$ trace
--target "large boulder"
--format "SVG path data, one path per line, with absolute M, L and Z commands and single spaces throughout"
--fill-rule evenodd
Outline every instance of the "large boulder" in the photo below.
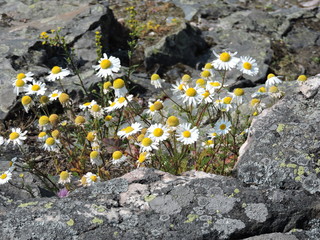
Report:
M 65 198 L 38 198 L 21 201 L 8 199 L 5 194 L 1 194 L 0 211 L 0 220 L 1 224 L 0 233 L 3 239 L 118 239 L 240 239 L 266 233 L 276 233 L 272 236 L 283 236 L 283 239 L 308 239 L 315 239 L 320 236 L 317 219 L 320 213 L 318 200 L 302 190 L 288 190 L 246 187 L 238 179 L 199 172 L 188 172 L 179 177 L 151 169 L 140 168 L 119 178 L 97 184 L 91 187 L 78 189 Z M 280 234 L 292 230 L 290 234 Z M 260 237 L 252 239 L 271 239 Z
M 312 194 L 320 192 L 320 137 L 320 77 L 316 76 L 308 80 L 293 92 L 287 91 L 285 97 L 271 108 L 263 111 L 262 114 L 255 118 L 250 128 L 249 136 L 245 144 L 241 147 L 239 159 L 235 168 L 235 175 L 238 179 L 243 180 L 246 184 L 259 185 L 284 189 L 302 189 L 307 191 Z

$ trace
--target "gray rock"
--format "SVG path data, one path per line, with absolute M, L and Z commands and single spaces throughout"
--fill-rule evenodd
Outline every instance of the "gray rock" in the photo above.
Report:
M 245 144 L 241 147 L 239 159 L 235 168 L 235 175 L 248 184 L 269 186 L 286 189 L 303 189 L 313 194 L 320 191 L 320 186 L 319 169 L 320 165 L 319 160 L 320 139 L 318 138 L 320 131 L 319 124 L 320 108 L 319 101 L 320 97 L 319 90 L 319 76 L 308 79 L 300 88 L 301 93 L 293 92 L 288 91 L 286 96 L 271 108 L 263 111 L 253 122 L 250 128 L 249 136 Z
M 105 239 L 106 235 L 110 239 L 238 239 L 273 232 L 278 236 L 280 232 L 286 232 L 295 228 L 292 234 L 298 233 L 302 236 L 317 236 L 319 232 L 318 223 L 316 217 L 319 212 L 317 199 L 301 190 L 287 190 L 245 187 L 238 179 L 193 171 L 178 177 L 152 169 L 140 168 L 120 178 L 104 182 L 85 188 L 79 188 L 65 198 L 37 198 L 25 200 L 6 200 L 6 193 L 2 191 L 0 197 L 5 200 L 0 202 L 0 234 L 5 239 L 30 239 L 36 237 L 40 239 Z M 298 226 L 308 226 L 309 230 L 296 229 Z M 269 197 L 281 194 L 281 200 Z M 142 208 L 137 202 L 144 203 Z M 213 202 L 222 202 L 217 205 Z

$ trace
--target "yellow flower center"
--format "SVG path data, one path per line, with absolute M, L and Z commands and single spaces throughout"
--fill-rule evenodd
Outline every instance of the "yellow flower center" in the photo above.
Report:
M 170 126 L 178 126 L 179 124 L 179 119 L 178 118 L 174 116 L 170 116 L 167 120 L 167 124 Z
M 112 117 L 111 115 L 107 115 L 106 117 L 105 115 L 105 121 L 109 121 L 113 118 Z
M 178 87 L 178 90 L 183 91 L 183 87 L 186 86 L 184 84 L 180 84 Z
M 16 132 L 12 132 L 9 136 L 10 141 L 11 140 L 14 140 L 18 138 L 19 138 L 20 134 Z
M 143 138 L 141 142 L 141 144 L 145 147 L 150 146 L 152 144 L 152 140 L 149 138 Z
M 269 90 L 270 93 L 277 93 L 278 92 L 278 88 L 275 86 L 271 86 Z
M 211 76 L 211 75 L 210 71 L 206 70 L 203 70 L 205 71 L 201 72 L 201 77 L 202 77 L 206 78 Z
M 100 62 L 100 66 L 102 69 L 106 69 L 109 68 L 112 64 L 110 60 L 108 59 L 104 59 Z
M 127 127 L 122 131 L 126 131 L 124 132 L 129 133 L 133 131 L 135 129 L 133 127 L 129 126 Z
M 269 75 L 268 73 L 267 79 L 269 79 L 273 77 L 275 77 L 275 75 L 271 73 Z
M 119 103 L 122 103 L 126 101 L 125 97 L 120 97 L 118 100 Z
M 209 145 L 213 144 L 213 140 L 207 140 L 206 144 Z
M 60 104 L 61 103 L 67 103 L 68 102 L 70 98 L 68 94 L 64 93 L 61 93 L 59 97 Z
M 186 74 L 184 76 L 183 74 L 182 80 L 183 82 L 187 82 L 190 81 L 191 77 L 190 75 Z
M 123 155 L 121 151 L 115 151 L 112 155 L 113 159 L 117 160 L 121 158 Z
M 226 129 L 226 125 L 224 124 L 222 124 L 219 126 L 220 130 L 225 130 Z
M 235 96 L 240 96 L 244 95 L 244 90 L 241 88 L 236 88 L 236 90 L 235 88 L 233 92 Z
M 93 140 L 94 142 L 95 136 L 94 132 L 90 132 L 86 135 L 88 136 L 86 137 L 88 141 L 92 142 Z
M 60 135 L 60 131 L 59 130 L 55 130 L 51 132 L 52 137 L 57 139 Z
M 31 90 L 34 91 L 39 91 L 40 90 L 40 86 L 35 84 L 36 85 L 32 85 Z
M 110 81 L 106 82 L 104 82 L 103 87 L 105 89 L 109 89 L 111 86 L 112 85 Z
M 53 98 L 58 96 L 58 93 L 54 93 L 50 95 L 52 96 L 50 97 L 54 97 Z
M 160 76 L 157 74 L 153 74 L 151 77 L 151 79 L 152 81 L 160 79 Z
M 25 78 L 27 76 L 23 73 L 19 73 L 18 75 L 17 73 L 17 79 L 20 80 Z
M 16 87 L 23 87 L 25 84 L 25 82 L 21 79 L 17 79 L 15 83 Z
M 23 105 L 27 105 L 31 103 L 32 100 L 30 96 L 23 96 L 21 100 L 21 101 Z
M 54 74 L 57 74 L 61 72 L 62 70 L 60 67 L 56 66 L 54 66 L 51 71 L 53 75 Z
M 52 137 L 50 137 L 46 139 L 45 143 L 50 146 L 51 146 L 55 144 L 55 139 Z
M 260 93 L 266 92 L 266 88 L 264 87 L 260 87 L 258 90 L 258 92 L 262 92 Z
M 116 89 L 120 89 L 124 87 L 125 85 L 125 84 L 124 80 L 120 79 L 116 79 L 113 83 L 113 87 Z
M 197 92 L 194 88 L 188 88 L 186 91 L 186 95 L 190 97 L 192 97 L 196 96 Z
M 110 107 L 112 107 L 116 105 L 116 102 L 112 102 L 110 105 Z
M 91 109 L 93 112 L 99 112 L 101 109 L 99 105 L 96 104 L 92 106 Z
M 187 130 L 188 131 L 185 131 L 182 133 L 183 137 L 188 138 L 192 137 L 191 136 L 191 132 Z
M 153 104 L 155 109 L 155 110 L 159 110 L 163 108 L 163 104 L 159 101 L 157 101 Z
M 75 124 L 81 124 L 85 123 L 85 118 L 82 116 L 77 116 L 75 119 Z
M 98 151 L 92 151 L 90 154 L 90 158 L 93 159 L 97 158 L 99 154 Z
M 57 124 L 59 120 L 59 116 L 56 114 L 52 114 L 49 116 L 49 120 L 52 125 L 53 125 Z
M 82 185 L 85 185 L 87 182 L 87 180 L 85 176 L 82 176 L 81 180 L 80 180 Z
M 201 79 L 197 79 L 196 84 L 202 87 L 203 86 L 205 86 L 206 82 L 204 79 L 200 78 Z
M 220 87 L 221 85 L 221 83 L 216 81 L 214 82 L 210 82 L 210 85 L 214 87 Z
M 305 75 L 300 75 L 297 80 L 300 81 L 306 81 L 307 80 L 307 76 Z
M 207 90 L 202 94 L 204 98 L 207 98 L 210 94 L 211 93 Z
M 159 137 L 163 135 L 164 133 L 163 129 L 159 128 L 155 128 L 157 129 L 154 129 L 153 134 L 155 137 Z
M 38 135 L 39 138 L 42 138 L 46 136 L 47 135 L 46 132 L 40 132 Z
M 226 52 L 222 52 L 224 53 L 221 53 L 219 57 L 221 61 L 226 62 L 228 62 L 231 58 L 230 54 Z
M 60 174 L 60 179 L 63 180 L 67 180 L 69 177 L 69 173 L 66 171 L 62 171 Z
M 232 97 L 227 97 L 223 98 L 223 104 L 230 104 L 232 100 Z
M 49 123 L 49 118 L 46 116 L 41 116 L 39 119 L 39 125 L 42 126 L 43 126 Z
M 41 96 L 39 101 L 40 101 L 41 104 L 44 104 L 48 102 L 49 100 L 50 99 L 46 96 L 45 95 Z
M 0 179 L 4 179 L 3 180 L 7 178 L 7 174 L 3 173 L 0 177 Z
M 248 62 L 244 62 L 243 64 L 243 68 L 247 70 L 251 70 L 252 66 L 252 64 Z
M 83 104 L 83 106 L 88 107 L 91 103 L 92 102 L 87 102 Z
M 212 137 L 216 137 L 217 136 L 217 132 L 216 134 L 215 132 L 211 134 Z
M 206 63 L 204 68 L 207 69 L 213 69 L 213 67 L 211 63 Z
M 146 157 L 147 153 L 146 152 L 140 153 L 138 160 L 140 162 L 138 163 L 143 163 L 146 159 Z
M 254 106 L 260 103 L 260 99 L 255 98 L 253 99 L 252 99 L 250 103 L 252 107 L 253 106 Z
M 144 139 L 145 135 L 146 134 L 141 133 L 137 138 L 137 141 L 140 142 Z
M 95 175 L 91 175 L 90 178 L 93 182 L 96 182 L 97 180 L 97 176 Z
M 156 110 L 155 107 L 155 105 L 153 103 L 149 108 L 150 111 L 152 112 Z

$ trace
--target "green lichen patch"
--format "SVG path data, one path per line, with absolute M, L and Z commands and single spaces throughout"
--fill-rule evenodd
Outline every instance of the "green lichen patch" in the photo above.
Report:
M 149 202 L 156 198 L 156 196 L 154 195 L 147 195 L 149 196 L 145 196 L 144 199 L 146 202 Z
M 34 201 L 36 202 L 29 202 L 20 204 L 18 207 L 24 207 L 33 206 L 38 204 L 38 201 Z
M 278 133 L 282 132 L 284 130 L 285 126 L 284 124 L 278 124 L 278 126 L 276 130 Z
M 93 204 L 92 207 L 93 208 L 98 212 L 101 213 L 106 211 L 106 208 L 104 206 Z
M 74 221 L 75 220 L 71 219 L 65 223 L 69 226 L 73 226 L 74 225 Z
M 189 219 L 184 222 L 186 223 L 190 223 L 199 218 L 199 216 L 195 214 L 190 214 L 186 217 Z
M 90 221 L 95 224 L 95 223 L 99 224 L 103 224 L 104 221 L 102 221 L 104 220 L 96 217 Z
M 44 208 L 48 209 L 52 208 L 52 204 L 54 203 L 51 202 L 49 202 L 45 204 L 44 207 Z

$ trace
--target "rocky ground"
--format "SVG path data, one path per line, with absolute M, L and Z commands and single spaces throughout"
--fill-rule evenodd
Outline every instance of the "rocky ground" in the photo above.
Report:
M 164 77 L 168 83 L 173 82 L 187 72 L 196 78 L 203 64 L 214 59 L 213 51 L 227 49 L 238 51 L 240 55 L 249 55 L 257 59 L 260 69 L 259 76 L 243 79 L 237 74 L 229 75 L 228 82 L 231 86 L 254 87 L 264 82 L 269 72 L 285 76 L 286 97 L 256 118 L 251 127 L 248 139 L 241 149 L 239 160 L 231 178 L 198 172 L 188 172 L 179 177 L 151 169 L 139 169 L 122 177 L 87 188 L 81 188 L 71 193 L 67 198 L 59 199 L 47 192 L 30 176 L 25 176 L 32 185 L 35 198 L 8 185 L 0 185 L 0 234 L 3 239 L 90 239 L 145 239 L 320 239 L 320 168 L 319 109 L 320 95 L 319 76 L 312 77 L 300 87 L 294 80 L 301 74 L 314 76 L 320 73 L 319 54 L 320 46 L 319 1 L 251 0 L 236 1 L 232 0 L 180 0 L 164 1 L 129 1 L 140 13 L 141 21 L 147 21 L 148 17 L 155 16 L 161 24 L 169 24 L 161 29 L 148 28 L 139 42 L 133 62 L 140 65 L 132 78 L 133 84 L 140 86 L 141 96 L 149 96 L 158 94 L 149 84 L 149 76 L 156 71 Z M 78 57 L 77 63 L 87 86 L 99 80 L 93 75 L 92 65 L 96 64 L 95 41 L 95 31 L 101 31 L 104 52 L 120 58 L 124 65 L 128 63 L 127 54 L 128 29 L 124 27 L 126 1 L 22 1 L 0 0 L 0 117 L 1 123 L 11 118 L 17 98 L 12 91 L 12 80 L 18 72 L 32 71 L 38 77 L 45 76 L 53 65 L 67 66 L 62 55 L 41 43 L 38 37 L 41 32 L 62 27 L 62 32 Z M 73 96 L 82 97 L 73 83 L 77 77 L 73 77 L 64 83 Z M 0 153 L 0 167 L 4 166 L 16 153 L 9 151 Z

